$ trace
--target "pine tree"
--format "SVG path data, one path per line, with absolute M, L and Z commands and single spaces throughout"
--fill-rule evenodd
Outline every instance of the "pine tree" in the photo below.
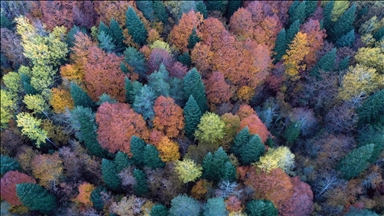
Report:
M 147 72 L 147 66 L 145 58 L 143 54 L 134 48 L 132 47 L 128 47 L 124 52 L 125 59 L 124 57 L 124 59 L 127 64 L 132 67 L 134 71 L 133 72 L 137 73 L 142 77 L 144 77 L 146 72 Z
M 291 6 L 289 9 L 290 23 L 292 23 L 299 19 L 300 23 L 304 23 L 303 22 L 306 16 L 306 1 L 302 1 L 302 2 L 298 4 L 296 2 L 298 1 L 295 1 Z
M 219 149 L 212 154 L 213 153 L 208 152 L 203 161 L 202 165 L 203 169 L 203 173 L 202 177 L 210 181 L 218 182 L 221 181 L 225 180 L 232 181 L 236 179 L 236 170 L 232 163 L 230 161 L 228 156 L 222 148 L 221 146 Z
M 162 0 L 154 0 L 154 4 L 153 5 L 155 16 L 157 19 L 165 24 L 166 23 L 168 19 L 168 15 L 166 11 L 165 7 Z
M 102 210 L 104 208 L 105 202 L 102 194 L 107 192 L 107 191 L 104 187 L 100 186 L 98 187 L 92 191 L 90 198 L 90 199 L 92 202 L 94 208 L 98 210 Z
M 140 167 L 144 165 L 144 157 L 143 152 L 144 154 L 144 149 L 146 145 L 145 141 L 140 138 L 136 136 L 132 136 L 131 140 L 130 149 L 132 155 L 131 159 L 136 166 Z
M 13 25 L 11 21 L 5 16 L 2 14 L 1 13 L 0 24 L 1 28 L 7 28 L 11 30 Z
M 170 92 L 169 90 L 170 97 L 172 97 L 175 101 L 175 103 L 181 107 L 184 107 L 185 102 L 183 92 L 183 79 L 180 79 L 176 77 L 170 77 L 169 81 L 170 87 Z
M 333 41 L 335 41 L 343 35 L 354 29 L 353 24 L 355 19 L 356 5 L 357 4 L 353 4 L 348 10 L 344 12 L 342 16 L 336 21 L 329 32 L 327 30 L 327 33 Z
M 148 120 L 152 120 L 154 116 L 154 109 L 153 111 L 154 102 L 156 98 L 156 96 L 154 92 L 150 86 L 144 85 L 141 89 L 135 96 L 134 102 L 132 107 L 134 111 L 142 115 L 145 120 L 150 119 Z
M 384 27 L 381 28 L 374 33 L 373 36 L 376 41 L 381 41 L 384 37 Z
M 358 147 L 365 146 L 365 145 L 374 144 L 374 146 L 372 154 L 369 160 L 367 161 L 370 163 L 375 163 L 384 148 L 384 132 L 383 134 L 384 128 L 384 122 L 381 124 L 373 125 L 369 125 L 360 132 L 358 139 Z
M 300 20 L 297 20 L 295 21 L 291 24 L 286 32 L 286 39 L 287 47 L 292 42 L 296 35 L 299 31 L 300 25 Z
M 248 202 L 246 206 L 246 211 L 249 216 L 277 216 L 278 214 L 278 210 L 277 210 L 272 202 L 268 200 L 251 200 L 253 201 Z
M 116 155 L 114 159 L 114 162 L 116 166 L 116 170 L 118 174 L 119 173 L 125 168 L 129 167 L 133 162 L 128 156 L 128 155 L 123 152 L 119 151 Z
M 323 22 L 323 27 L 326 29 L 327 33 L 331 31 L 331 25 L 332 11 L 334 7 L 334 0 L 330 0 L 332 1 L 327 2 L 325 6 L 324 5 L 323 14 L 324 19 Z
M 199 0 L 198 2 L 197 0 L 196 7 L 197 12 L 200 12 L 203 16 L 204 19 L 208 18 L 208 11 L 206 6 L 202 0 Z
M 110 36 L 111 34 L 109 27 L 106 25 L 101 21 L 99 24 L 98 30 L 97 34 L 98 32 L 98 36 L 101 32 L 105 32 L 106 35 Z
M 75 38 L 74 36 L 79 32 L 81 32 L 85 34 L 86 32 L 86 30 L 75 25 L 70 29 L 72 30 L 69 30 L 66 36 L 66 43 L 68 44 L 68 48 L 72 48 L 74 46 Z
M 364 102 L 357 110 L 357 113 L 359 117 L 359 121 L 358 124 L 361 128 L 362 127 L 366 125 L 370 125 L 379 124 L 379 123 L 384 124 L 384 122 L 379 122 L 384 119 L 384 89 L 377 92 L 371 96 L 366 100 Z
M 282 56 L 286 54 L 286 50 L 288 49 L 287 41 L 286 30 L 283 28 L 279 33 L 276 40 L 275 45 L 274 52 L 276 53 L 275 56 L 275 63 L 279 61 L 282 57 Z
M 262 156 L 265 150 L 265 148 L 263 144 L 262 143 L 261 138 L 257 135 L 252 135 L 249 141 L 241 147 L 239 157 L 239 162 L 243 165 L 250 165 L 250 164 L 258 161 L 260 157 L 261 156 Z
M 286 128 L 284 132 L 283 136 L 286 141 L 288 145 L 291 145 L 296 141 L 300 134 L 301 129 L 300 124 L 299 122 L 291 122 Z
M 215 198 L 211 198 L 207 200 L 207 203 L 204 209 L 204 216 L 209 216 L 216 215 L 220 216 L 227 215 L 228 213 L 226 210 L 226 206 L 222 197 L 219 197 Z
M 21 168 L 18 161 L 15 159 L 5 155 L 0 155 L 0 166 L 1 164 L 0 171 L 0 175 L 2 176 L 7 172 L 12 170 L 16 170 L 21 171 Z
M 153 169 L 160 168 L 164 167 L 164 163 L 161 160 L 159 156 L 159 152 L 155 146 L 148 144 L 147 144 L 144 149 L 143 156 L 145 166 L 149 167 Z
M 31 81 L 30 77 L 26 75 L 23 73 L 22 72 L 20 76 L 21 78 L 21 82 L 25 93 L 28 94 L 32 95 L 37 94 L 37 90 L 32 86 L 30 82 L 31 82 Z
M 103 180 L 108 187 L 113 190 L 117 190 L 116 191 L 120 189 L 121 181 L 118 175 L 118 171 L 116 165 L 113 161 L 108 160 L 104 158 L 102 160 L 101 166 L 102 176 Z
M 204 85 L 201 79 L 201 76 L 198 71 L 194 68 L 192 68 L 183 79 L 184 83 L 184 97 L 186 101 L 189 97 L 191 95 L 193 96 L 199 106 L 202 113 L 203 113 L 208 110 L 208 108 Z
M 80 142 L 83 141 L 90 154 L 99 157 L 105 156 L 106 152 L 100 145 L 97 139 L 96 129 L 97 130 L 95 119 L 95 115 L 90 108 L 85 108 L 82 106 L 76 106 L 71 112 L 71 117 L 70 115 L 71 121 L 73 126 L 76 131 L 76 137 Z
M 223 5 L 222 1 L 216 1 L 211 0 L 207 1 L 207 6 L 206 6 L 209 11 L 215 11 L 213 10 L 220 11 L 221 11 Z
M 315 1 L 305 1 L 306 5 L 305 17 L 307 18 L 309 17 L 315 12 L 317 8 L 317 3 L 319 2 Z
M 134 101 L 134 97 L 132 97 L 133 95 L 131 94 L 132 90 L 132 86 L 133 88 L 131 81 L 128 77 L 125 77 L 124 82 L 125 80 L 125 90 L 126 102 L 131 105 L 132 105 Z
M 45 189 L 39 185 L 31 183 L 22 183 L 16 185 L 16 191 L 17 195 L 24 206 L 28 207 L 31 210 L 37 210 L 44 214 L 50 215 L 48 214 L 50 214 L 55 210 L 57 205 L 56 198 L 52 195 Z
M 171 207 L 169 212 L 171 216 L 172 215 L 195 216 L 199 216 L 200 214 L 200 205 L 198 201 L 186 195 L 179 195 L 175 197 L 174 197 L 171 202 Z
M 116 51 L 120 52 L 124 50 L 124 42 L 123 44 L 124 38 L 123 31 L 120 26 L 118 22 L 114 19 L 113 18 L 110 22 L 110 29 L 111 35 L 113 39 L 114 43 L 116 47 Z
M 188 68 L 191 66 L 192 62 L 191 58 L 188 52 L 184 52 L 184 53 L 178 56 L 178 61 L 182 63 L 182 64 Z
M 211 152 L 208 152 L 204 158 L 202 164 L 203 171 L 202 178 L 209 180 L 211 180 L 215 179 L 215 177 L 213 173 L 212 166 L 213 160 L 213 156 Z
M 239 156 L 242 146 L 243 146 L 248 143 L 251 137 L 248 127 L 245 127 L 237 134 L 233 141 L 233 143 L 230 149 L 230 152 L 235 154 L 233 155 L 237 156 L 235 155 Z
M 336 43 L 335 44 L 338 48 L 347 46 L 348 47 L 352 47 L 355 41 L 355 35 L 354 30 L 351 30 L 351 31 L 337 39 Z
M 105 31 L 100 31 L 100 33 L 98 35 L 99 47 L 105 51 L 105 52 L 110 53 L 115 49 L 115 45 L 114 45 L 112 37 L 106 34 Z
M 228 1 L 228 4 L 226 14 L 227 19 L 229 20 L 234 13 L 242 6 L 242 1 L 240 0 L 231 0 L 233 1 Z
M 82 106 L 86 108 L 88 107 L 89 108 L 94 109 L 96 108 L 96 104 L 95 103 L 86 92 L 75 83 L 72 82 L 70 86 L 70 90 L 71 96 L 74 102 L 74 105 L 77 106 Z
M 333 70 L 335 64 L 336 54 L 336 48 L 333 48 L 332 50 L 327 53 L 319 59 L 314 67 L 310 73 L 311 76 L 319 77 L 319 70 L 324 70 L 322 71 L 328 72 Z
M 153 206 L 151 210 L 150 216 L 168 216 L 169 214 L 168 210 L 165 206 L 160 204 L 157 204 Z
M 223 166 L 221 172 L 221 181 L 234 181 L 236 179 L 236 175 L 237 175 L 235 166 L 229 161 L 226 161 Z
M 183 110 L 185 125 L 185 129 L 184 127 L 185 134 L 187 137 L 192 138 L 196 129 L 197 129 L 197 125 L 199 124 L 202 114 L 198 105 L 194 99 L 192 95 L 188 98 L 188 100 Z
M 133 41 L 141 46 L 145 44 L 146 42 L 147 36 L 148 34 L 143 23 L 137 15 L 136 13 L 130 5 L 126 13 L 126 27 L 128 28 L 128 32 L 132 37 Z
M 196 43 L 200 42 L 201 39 L 198 36 L 196 32 L 196 28 L 193 28 L 191 35 L 190 35 L 188 40 L 188 44 L 187 48 L 189 49 L 193 49 L 196 44 Z
M 143 196 L 148 192 L 148 188 L 146 180 L 147 180 L 146 174 L 141 170 L 139 169 L 134 169 L 133 175 L 136 181 L 136 183 L 134 187 L 134 194 L 137 196 Z
M 145 0 L 143 1 L 137 1 L 136 4 L 137 8 L 142 12 L 145 18 L 152 22 L 154 19 L 154 8 L 153 1 L 151 0 Z
M 371 157 L 373 152 L 374 146 L 374 144 L 368 144 L 355 149 L 349 152 L 339 163 L 338 168 L 341 172 L 343 177 L 348 180 L 357 176 L 368 167 L 369 163 L 368 161 Z
M 156 96 L 157 97 L 161 96 L 162 95 L 166 97 L 168 97 L 169 96 L 170 86 L 167 81 L 168 81 L 169 77 L 169 73 L 166 69 L 163 63 L 161 63 L 158 71 L 153 72 L 148 78 L 148 85 L 153 89 Z
M 349 65 L 349 62 L 350 56 L 345 57 L 343 60 L 342 59 L 339 63 L 339 69 L 338 67 L 339 71 L 341 71 L 347 69 Z

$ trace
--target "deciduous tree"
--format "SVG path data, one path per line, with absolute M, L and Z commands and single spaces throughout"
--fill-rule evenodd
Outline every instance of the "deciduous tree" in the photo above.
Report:
M 26 135 L 31 139 L 35 141 L 36 141 L 36 145 L 39 149 L 41 143 L 46 143 L 47 135 L 47 131 L 44 130 L 40 128 L 41 122 L 41 120 L 39 119 L 34 118 L 31 114 L 23 112 L 21 113 L 20 113 L 16 116 L 17 118 L 16 122 L 18 127 L 22 127 L 22 131 L 21 129 L 22 134 Z
M 160 131 L 164 132 L 165 135 L 171 138 L 177 137 L 184 127 L 184 117 L 182 114 L 182 110 L 179 106 L 175 104 L 172 98 L 160 96 L 156 100 L 154 105 L 154 109 L 155 115 L 153 122 L 155 128 Z
M 286 73 L 291 79 L 295 80 L 299 78 L 299 70 L 305 70 L 306 66 L 306 64 L 302 64 L 304 57 L 308 54 L 310 50 L 307 38 L 307 34 L 305 33 L 298 32 L 293 41 L 289 46 L 289 50 L 287 51 L 287 55 L 285 55 L 281 58 L 284 60 L 284 64 L 286 68 Z
M 63 163 L 57 151 L 56 153 L 55 153 L 51 155 L 47 154 L 37 155 L 33 158 L 31 165 L 32 165 L 33 176 L 41 181 L 38 183 L 48 189 L 49 188 L 53 185 L 55 185 L 59 183 L 59 178 L 63 173 Z
M 17 171 L 8 171 L 1 179 L 1 191 L 0 193 L 2 198 L 10 204 L 15 206 L 20 205 L 22 204 L 16 193 L 16 185 L 22 183 L 36 183 L 35 179 L 23 173 L 21 173 Z
M 213 72 L 208 78 L 205 82 L 207 98 L 211 103 L 216 103 L 216 104 L 228 102 L 231 96 L 230 87 L 225 81 L 224 79 L 224 75 L 220 72 Z
M 202 116 L 195 132 L 195 136 L 199 141 L 207 143 L 215 144 L 219 142 L 224 136 L 224 130 L 225 124 L 218 115 L 213 113 L 207 112 Z
M 167 162 L 175 160 L 178 160 L 180 157 L 179 148 L 178 144 L 170 140 L 168 137 L 164 136 L 164 138 L 163 136 L 158 144 L 157 149 L 158 149 L 160 153 L 160 157 L 163 162 Z
M 193 160 L 189 159 L 185 159 L 181 161 L 176 161 L 175 171 L 178 173 L 179 177 L 184 183 L 189 183 L 187 182 L 193 181 L 198 178 L 202 175 L 202 167 L 194 162 Z

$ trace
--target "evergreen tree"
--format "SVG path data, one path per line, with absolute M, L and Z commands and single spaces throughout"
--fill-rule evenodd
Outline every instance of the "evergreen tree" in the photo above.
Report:
M 136 13 L 130 5 L 126 13 L 126 27 L 128 28 L 128 32 L 132 37 L 133 41 L 141 46 L 145 44 L 148 34 L 143 23 L 137 15 Z
M 127 64 L 133 68 L 135 73 L 137 73 L 142 77 L 144 77 L 146 72 L 147 72 L 147 66 L 145 58 L 143 54 L 134 48 L 132 47 L 128 47 L 124 52 L 125 59 L 124 57 L 124 59 Z
M 82 32 L 82 33 L 86 34 L 86 30 L 82 28 L 77 27 L 79 26 L 74 25 L 71 29 L 72 30 L 69 30 L 66 36 L 66 42 L 68 46 L 68 48 L 72 48 L 74 45 L 75 40 L 75 36 L 78 32 Z
M 188 68 L 191 66 L 192 62 L 191 58 L 188 52 L 184 52 L 184 53 L 178 56 L 178 61 L 182 63 L 182 64 Z
M 151 0 L 143 0 L 141 1 L 136 1 L 136 5 L 139 10 L 141 11 L 146 19 L 152 22 L 154 19 L 154 8 L 153 1 Z
M 105 203 L 102 194 L 107 192 L 107 191 L 104 187 L 100 186 L 99 186 L 91 192 L 90 201 L 91 199 L 94 208 L 98 210 L 102 210 L 104 207 Z
M 0 155 L 0 166 L 1 164 L 0 171 L 0 175 L 2 176 L 7 172 L 12 170 L 16 170 L 21 171 L 21 168 L 18 161 L 15 159 L 5 155 Z
M 168 15 L 166 11 L 166 9 L 164 5 L 162 0 L 154 0 L 153 6 L 154 10 L 155 16 L 157 19 L 165 24 L 166 23 L 168 19 Z
M 246 206 L 246 211 L 249 216 L 277 216 L 278 214 L 278 210 L 277 210 L 272 202 L 268 200 L 251 200 L 253 201 L 248 202 Z
M 291 122 L 286 128 L 284 132 L 283 136 L 286 141 L 288 145 L 292 145 L 298 138 L 300 134 L 301 129 L 300 124 L 299 122 Z
M 132 97 L 133 95 L 131 94 L 133 86 L 132 85 L 131 80 L 127 77 L 125 77 L 125 90 L 126 102 L 131 105 L 132 105 L 134 101 L 134 97 Z
M 203 113 L 208 110 L 207 100 L 206 97 L 205 88 L 203 83 L 201 79 L 201 76 L 198 71 L 194 68 L 193 67 L 186 75 L 183 80 L 184 82 L 184 97 L 186 101 L 189 97 L 191 95 L 193 96 L 199 106 L 202 113 Z
M 123 44 L 124 38 L 123 31 L 118 23 L 115 19 L 112 19 L 110 22 L 110 29 L 111 35 L 113 39 L 114 43 L 116 47 L 116 51 L 120 52 L 124 50 L 124 42 Z
M 306 1 L 304 1 L 297 3 L 299 1 L 295 1 L 290 7 L 289 9 L 290 23 L 294 23 L 297 19 L 298 20 L 301 22 L 299 23 L 303 23 L 304 20 L 306 16 Z
M 354 29 L 353 24 L 355 20 L 355 18 L 356 4 L 353 4 L 349 9 L 345 11 L 341 17 L 336 21 L 328 33 L 328 30 L 327 33 L 333 41 L 335 41 L 343 35 Z
M 351 30 L 351 31 L 337 39 L 336 43 L 335 44 L 338 48 L 346 46 L 348 47 L 352 47 L 354 43 L 355 39 L 355 35 L 354 30 Z
M 169 214 L 168 210 L 165 206 L 160 204 L 157 204 L 153 206 L 151 210 L 150 216 L 168 216 Z
M 30 95 L 34 95 L 37 94 L 37 90 L 30 84 L 31 80 L 29 76 L 28 76 L 23 73 L 21 73 L 20 77 L 23 88 L 25 93 Z
M 128 155 L 123 152 L 119 151 L 118 151 L 114 159 L 114 162 L 116 166 L 116 170 L 118 174 L 119 173 L 125 168 L 129 167 L 132 163 L 133 162 L 128 156 Z
M 236 179 L 236 175 L 237 175 L 235 166 L 229 161 L 226 161 L 223 166 L 221 172 L 221 181 L 234 181 Z
M 350 56 L 345 57 L 344 59 L 339 62 L 339 71 L 341 71 L 347 69 L 349 65 L 349 62 Z
M 169 77 L 169 73 L 166 69 L 163 63 L 161 63 L 158 71 L 153 72 L 148 78 L 148 84 L 154 91 L 156 97 L 158 97 L 161 95 L 168 97 L 169 95 L 170 86 L 167 81 L 168 81 Z
M 202 0 L 198 0 L 196 4 L 196 10 L 202 14 L 204 19 L 208 18 L 208 11 L 206 6 Z
M 103 180 L 108 187 L 113 190 L 119 190 L 121 183 L 121 181 L 118 175 L 118 171 L 116 165 L 113 161 L 108 160 L 104 158 L 103 157 L 101 166 L 102 176 Z
M 374 33 L 373 36 L 376 41 L 380 41 L 380 40 L 384 39 L 384 27 L 381 28 Z
M 148 187 L 146 181 L 146 175 L 142 170 L 138 169 L 134 169 L 133 175 L 136 181 L 136 183 L 134 187 L 134 194 L 137 196 L 144 196 L 148 191 Z
M 336 48 L 333 48 L 332 50 L 327 53 L 319 59 L 314 67 L 310 73 L 311 76 L 314 76 L 319 77 L 319 70 L 324 70 L 322 71 L 328 72 L 333 70 L 335 64 L 336 54 Z
M 215 177 L 213 173 L 212 166 L 213 160 L 213 156 L 211 152 L 208 152 L 204 158 L 202 164 L 203 171 L 202 176 L 202 178 L 209 180 L 211 180 L 215 179 Z
M 228 156 L 222 148 L 221 146 L 219 149 L 212 154 L 213 153 L 208 152 L 203 161 L 202 165 L 203 169 L 203 173 L 202 177 L 210 181 L 218 182 L 223 180 L 234 181 L 236 178 L 236 169 L 230 161 Z
M 5 16 L 2 14 L 1 13 L 0 24 L 1 28 L 9 28 L 7 29 L 12 30 L 12 26 L 13 26 L 12 22 Z
M 371 96 L 357 109 L 357 113 L 359 117 L 358 126 L 362 127 L 366 125 L 372 125 L 380 123 L 383 125 L 384 123 L 382 120 L 384 119 L 384 89 L 382 89 Z
M 57 205 L 56 198 L 52 195 L 45 189 L 41 186 L 36 184 L 30 183 L 22 183 L 16 185 L 16 192 L 18 197 L 24 206 L 28 207 L 31 210 L 37 210 L 44 214 L 50 215 L 48 214 L 50 214 L 55 210 Z
M 323 23 L 323 27 L 326 29 L 327 33 L 331 30 L 331 26 L 332 12 L 334 5 L 334 0 L 330 0 L 332 1 L 327 2 L 324 7 L 323 12 L 323 16 L 324 18 Z
M 80 142 L 83 141 L 90 154 L 99 157 L 103 157 L 106 155 L 106 151 L 101 147 L 97 139 L 97 135 L 96 131 L 97 129 L 95 119 L 95 115 L 90 108 L 85 108 L 82 106 L 76 106 L 71 112 L 71 121 L 74 128 L 77 131 L 75 135 Z
M 251 137 L 250 133 L 249 132 L 248 126 L 244 128 L 243 128 L 236 136 L 233 141 L 233 144 L 231 145 L 230 152 L 234 154 L 236 157 L 236 155 L 239 156 L 241 149 L 241 147 L 248 143 Z
M 258 161 L 260 157 L 261 156 L 262 156 L 265 150 L 265 148 L 262 142 L 260 137 L 257 135 L 252 135 L 249 141 L 241 147 L 239 156 L 239 160 L 242 165 L 250 165 L 250 164 Z
M 141 89 L 135 96 L 133 107 L 134 111 L 142 115 L 145 120 L 150 119 L 148 120 L 152 120 L 154 116 L 154 109 L 153 111 L 154 102 L 156 98 L 156 96 L 154 92 L 150 86 L 144 85 Z
M 186 216 L 199 216 L 200 214 L 200 206 L 197 200 L 186 195 L 179 195 L 175 197 L 174 197 L 171 202 L 171 207 L 169 213 L 173 216 L 177 216 L 181 215 Z
M 169 93 L 171 98 L 172 97 L 175 101 L 175 103 L 181 107 L 184 107 L 185 102 L 183 92 L 183 80 L 176 77 L 170 77 L 169 81 L 170 89 Z
M 105 32 L 105 34 L 110 36 L 111 34 L 111 32 L 108 26 L 106 25 L 101 21 L 100 21 L 98 29 L 98 36 L 101 32 Z
M 200 42 L 201 39 L 198 36 L 196 32 L 196 28 L 193 28 L 191 35 L 189 36 L 187 48 L 189 49 L 193 49 L 196 44 L 196 43 Z
M 374 144 L 374 148 L 371 156 L 369 160 L 367 161 L 370 163 L 375 163 L 384 148 L 384 124 L 379 124 L 375 125 L 369 125 L 360 132 L 358 139 L 358 145 L 359 147 L 371 144 Z
M 317 3 L 319 2 L 315 1 L 305 1 L 306 5 L 306 10 L 305 15 L 306 13 L 305 17 L 307 18 L 311 16 L 316 10 L 317 8 Z
M 287 46 L 292 42 L 296 35 L 299 31 L 300 25 L 300 20 L 297 20 L 295 21 L 291 24 L 286 32 L 286 40 Z
M 75 83 L 72 82 L 70 86 L 70 93 L 73 100 L 75 106 L 82 106 L 86 108 L 89 107 L 89 108 L 94 109 L 96 108 L 96 104 L 95 103 L 86 92 Z
M 146 145 L 145 141 L 140 138 L 136 136 L 132 136 L 131 141 L 130 152 L 131 150 L 132 155 L 131 159 L 136 166 L 140 166 L 139 167 L 144 165 L 144 159 L 143 155 L 144 149 Z
M 98 35 L 99 47 L 105 51 L 105 52 L 110 53 L 115 49 L 115 45 L 114 45 L 112 37 L 106 34 L 105 31 L 101 31 Z
M 194 99 L 192 95 L 188 98 L 188 100 L 183 110 L 185 125 L 184 129 L 186 137 L 192 138 L 199 123 L 202 116 L 202 114 L 198 105 Z
M 275 47 L 273 51 L 276 53 L 275 56 L 275 63 L 279 61 L 282 57 L 282 56 L 286 54 L 286 51 L 288 47 L 287 41 L 286 30 L 283 28 L 279 33 L 276 40 L 275 45 Z
M 210 216 L 214 215 L 221 216 L 227 215 L 228 213 L 226 210 L 226 203 L 225 205 L 224 200 L 222 197 L 219 197 L 215 198 L 211 198 L 207 200 L 207 203 L 204 209 L 204 216 Z
M 143 156 L 145 166 L 149 167 L 153 169 L 160 168 L 164 167 L 164 163 L 162 161 L 159 156 L 159 152 L 155 146 L 148 144 L 147 144 L 144 149 Z
M 351 151 L 339 162 L 339 166 L 338 167 L 341 172 L 343 177 L 348 180 L 352 178 L 357 176 L 368 167 L 369 163 L 368 161 L 371 157 L 374 148 L 374 144 L 368 144 L 370 145 L 365 145 Z
M 240 0 L 230 0 L 232 1 L 228 1 L 227 9 L 226 14 L 227 19 L 229 20 L 234 13 L 242 6 L 242 1 Z

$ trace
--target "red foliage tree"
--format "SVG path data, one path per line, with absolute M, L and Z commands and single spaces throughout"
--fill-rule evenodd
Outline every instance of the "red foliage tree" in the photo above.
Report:
M 23 173 L 21 173 L 17 171 L 8 171 L 1 179 L 1 185 L 0 189 L 1 193 L 0 194 L 1 198 L 8 202 L 9 204 L 14 205 L 20 205 L 22 204 L 18 197 L 17 198 L 16 189 L 16 184 L 25 183 L 36 183 L 35 179 Z
M 95 46 L 89 48 L 88 62 L 85 68 L 85 74 L 84 79 L 89 94 L 93 100 L 97 101 L 99 96 L 100 96 L 104 93 L 108 94 L 112 97 L 122 102 L 126 101 L 125 94 L 124 80 L 125 76 L 120 68 L 120 64 L 123 58 L 117 56 L 113 53 L 107 54 L 102 50 Z
M 39 1 L 39 2 L 41 6 L 40 8 L 42 12 L 42 20 L 45 24 L 47 28 L 47 29 L 52 30 L 54 27 L 59 26 L 64 26 L 68 29 L 72 28 L 74 24 L 73 19 L 73 9 L 74 5 L 78 4 L 77 1 Z
M 169 73 L 169 69 L 173 66 L 175 60 L 174 60 L 166 50 L 158 48 L 154 48 L 151 52 L 151 53 L 148 60 L 149 74 L 150 74 L 153 72 L 158 70 L 161 64 L 162 63 L 163 63 Z
M 179 78 L 183 78 L 188 72 L 188 68 L 181 63 L 177 61 L 172 64 L 172 66 L 167 70 L 169 71 L 169 75 Z
M 98 109 L 96 113 L 96 121 L 99 127 L 97 132 L 98 136 L 98 140 L 101 146 L 109 150 L 109 152 L 114 153 L 118 151 L 121 151 L 125 153 L 130 154 L 130 141 L 132 136 L 134 135 L 144 139 L 147 139 L 149 136 L 149 132 L 147 128 L 146 129 L 146 124 L 142 116 L 138 114 L 133 111 L 128 104 L 122 103 L 117 103 L 111 104 L 105 101 Z
M 253 114 L 248 117 L 241 120 L 240 125 L 240 129 L 239 131 L 245 127 L 248 126 L 249 130 L 250 133 L 259 135 L 262 140 L 262 142 L 265 142 L 270 135 L 270 133 L 267 128 L 264 124 L 259 118 L 256 114 Z
M 161 96 L 156 99 L 154 107 L 155 116 L 153 122 L 155 128 L 160 131 L 164 132 L 165 135 L 171 138 L 177 137 L 184 127 L 184 121 L 183 110 L 179 106 L 175 104 L 173 98 Z
M 283 205 L 292 197 L 293 193 L 293 185 L 291 181 L 289 176 L 280 168 L 274 169 L 268 173 L 260 170 L 257 170 L 253 167 L 251 167 L 247 178 L 245 181 L 245 184 L 251 186 L 256 192 L 256 199 L 266 199 L 271 201 L 277 208 L 280 213 L 282 208 L 283 210 Z
M 228 102 L 231 97 L 231 95 L 230 86 L 226 83 L 224 79 L 224 75 L 220 72 L 216 71 L 211 74 L 208 78 L 208 79 L 204 81 L 206 88 L 207 99 L 212 103 L 216 103 L 215 104 Z
M 162 138 L 163 137 L 165 136 L 163 132 L 159 131 L 160 130 L 153 129 L 150 133 L 149 142 L 155 146 L 158 147 L 158 145 Z
M 307 39 L 310 49 L 309 53 L 305 56 L 304 60 L 307 65 L 311 67 L 315 64 L 317 59 L 316 52 L 322 48 L 324 43 L 323 42 L 323 41 L 326 36 L 325 29 L 320 29 L 320 24 L 318 20 L 309 19 L 306 23 L 304 23 L 301 28 L 301 31 L 307 34 Z
M 283 207 L 280 212 L 282 216 L 306 216 L 311 215 L 314 209 L 313 204 L 313 193 L 310 187 L 307 183 L 302 182 L 298 176 L 296 177 L 291 178 L 291 181 L 293 185 L 293 194 L 291 198 L 285 203 L 284 203 Z

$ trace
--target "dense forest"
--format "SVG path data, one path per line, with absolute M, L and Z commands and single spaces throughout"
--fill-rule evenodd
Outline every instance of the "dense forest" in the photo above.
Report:
M 384 1 L 273 1 L 209 0 L 171 1 L 149 0 L 145 1 L 1 1 L 1 215 L 134 216 L 138 215 L 161 216 L 377 216 L 384 213 Z

